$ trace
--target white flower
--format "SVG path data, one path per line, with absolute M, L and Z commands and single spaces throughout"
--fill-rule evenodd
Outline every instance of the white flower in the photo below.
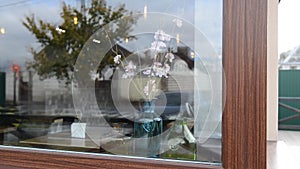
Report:
M 180 28 L 181 26 L 182 28 L 183 23 L 182 25 L 182 20 L 176 18 L 171 21 L 173 22 L 177 25 L 176 26 Z
M 166 57 L 171 63 L 175 57 L 174 58 L 174 54 L 170 53 L 168 53 L 165 55 L 165 59 Z
M 157 68 L 155 74 L 156 76 L 161 77 L 165 76 L 165 73 L 164 68 Z
M 159 62 L 154 62 L 153 69 L 154 73 L 155 71 L 155 76 L 161 77 L 165 75 L 165 73 L 164 68 L 163 68 L 161 63 Z
M 155 32 L 154 38 L 157 42 L 159 40 L 162 41 L 170 41 L 171 40 L 171 36 L 167 34 L 163 31 L 161 30 L 157 30 L 159 31 Z
M 122 76 L 123 79 L 125 79 L 129 78 L 134 77 L 134 72 L 125 72 Z
M 127 64 L 124 68 L 125 72 L 122 76 L 122 78 L 129 78 L 133 77 L 135 73 L 134 72 L 136 68 L 136 67 L 131 60 L 130 62 L 129 60 L 128 66 Z
M 117 55 L 114 57 L 114 61 L 117 65 L 118 64 L 120 63 L 119 59 L 121 58 L 121 55 Z
M 169 64 L 165 64 L 164 68 L 166 73 L 166 74 L 170 71 L 170 67 Z
M 168 47 L 167 46 L 164 42 L 160 41 L 155 41 L 151 43 L 151 48 L 149 49 L 158 50 Z
M 163 76 L 167 78 L 168 77 L 168 73 L 170 70 L 170 65 L 168 64 L 164 64 L 164 66 L 161 66 L 163 65 L 159 62 L 154 62 L 153 71 L 155 72 L 155 76 L 162 77 L 163 77 Z
M 127 72 L 131 72 L 135 70 L 136 68 L 136 67 L 133 63 L 132 61 L 129 61 L 128 65 L 125 66 L 125 71 Z
M 151 73 L 151 69 L 149 69 L 142 72 L 144 73 L 142 74 L 146 75 L 150 75 Z
M 142 89 L 145 95 L 149 98 L 154 97 L 157 91 L 158 91 L 156 81 L 150 78 L 156 78 L 154 79 L 165 77 L 167 79 L 170 71 L 170 64 L 175 58 L 174 54 L 168 51 L 168 43 L 171 39 L 171 36 L 167 34 L 163 30 L 159 30 L 155 32 L 154 39 L 155 39 L 151 44 L 151 49 L 155 50 L 149 50 L 149 53 L 143 53 L 143 60 L 147 56 L 153 56 L 150 58 L 146 58 L 152 60 L 152 65 L 149 67 L 142 67 L 145 65 L 150 65 L 148 64 L 141 64 L 140 62 L 136 63 L 131 60 L 127 60 L 120 55 L 119 54 L 114 57 L 114 64 L 121 64 L 117 66 L 116 65 L 116 69 L 121 68 L 124 72 L 121 78 L 132 78 L 136 76 L 140 76 L 148 78 L 146 85 L 143 81 L 141 88 L 145 85 Z M 181 20 L 177 22 L 182 22 Z M 134 64 L 139 64 L 138 66 Z M 175 20 L 172 21 L 175 22 Z
M 153 66 L 160 67 L 163 65 L 159 62 L 154 62 L 153 64 L 155 65 Z

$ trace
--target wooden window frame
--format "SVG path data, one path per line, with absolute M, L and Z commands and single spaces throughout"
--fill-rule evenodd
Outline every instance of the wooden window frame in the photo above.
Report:
M 89 168 L 188 168 L 234 168 L 238 169 L 243 168 L 266 168 L 266 100 L 267 95 L 266 91 L 267 73 L 267 40 L 268 0 L 223 0 L 223 65 L 226 76 L 226 85 L 223 85 L 226 92 L 224 95 L 225 102 L 223 115 L 222 136 L 222 156 L 223 166 L 214 166 L 191 163 L 179 162 L 170 162 L 162 160 L 125 158 L 105 155 L 89 155 L 40 150 L 30 150 L 7 147 L 0 147 L 0 165 L 15 167 L 43 168 L 47 167 L 52 168 Z

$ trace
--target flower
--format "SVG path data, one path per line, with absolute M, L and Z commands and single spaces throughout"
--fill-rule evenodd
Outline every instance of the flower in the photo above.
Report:
M 176 26 L 180 28 L 181 26 L 182 28 L 183 23 L 182 25 L 182 20 L 176 18 L 171 21 L 173 22 L 177 25 Z
M 167 34 L 163 31 L 162 30 L 158 30 L 157 32 L 156 30 L 154 37 L 155 41 L 151 43 L 151 48 L 149 49 L 152 49 L 156 51 L 161 51 L 159 50 L 163 49 L 167 48 L 167 46 L 165 42 L 169 42 L 171 40 L 171 36 Z
M 122 76 L 123 79 L 125 79 L 129 78 L 134 77 L 134 72 L 125 72 Z
M 121 58 L 121 55 L 116 55 L 114 58 L 114 63 L 119 64 L 120 63 L 119 59 Z
M 151 43 L 151 48 L 149 49 L 152 49 L 156 51 L 166 48 L 168 46 L 163 42 L 159 41 L 155 41 Z
M 125 71 L 127 72 L 131 72 L 135 70 L 136 68 L 136 66 L 132 63 L 134 62 L 130 61 L 129 62 L 127 66 L 125 66 Z
M 128 66 L 127 64 L 124 68 L 125 72 L 122 76 L 122 78 L 129 78 L 134 76 L 136 68 L 136 64 L 135 66 L 132 61 L 129 61 Z
M 161 77 L 165 75 L 165 72 L 163 68 L 161 63 L 157 62 L 155 62 L 153 67 L 153 71 L 154 71 L 156 76 Z
M 161 78 L 168 78 L 168 75 L 171 69 L 170 64 L 175 58 L 174 54 L 170 52 L 171 48 L 167 46 L 172 43 L 166 43 L 171 40 L 171 36 L 167 34 L 161 30 L 156 31 L 154 36 L 154 40 L 151 45 L 148 49 L 144 51 L 143 55 L 139 54 L 138 56 L 144 56 L 146 57 L 140 58 L 138 62 L 135 59 L 127 61 L 125 57 L 121 60 L 122 56 L 116 52 L 116 56 L 114 56 L 114 64 L 121 64 L 116 69 L 123 71 L 122 78 L 127 79 L 132 78 L 131 82 L 133 86 L 140 93 L 142 98 L 150 100 L 154 98 L 158 93 L 158 86 L 160 86 L 160 82 Z M 140 76 L 136 80 L 132 79 L 136 76 Z M 147 63 L 141 63 L 144 59 Z M 150 65 L 147 61 L 151 60 Z
M 154 62 L 154 64 L 153 65 L 157 67 L 161 67 L 162 65 L 162 63 L 158 62 Z
M 142 74 L 146 75 L 150 75 L 151 73 L 151 69 L 148 69 L 142 72 L 144 73 Z
M 170 71 L 170 67 L 169 64 L 165 64 L 164 68 L 166 73 L 166 74 Z
M 162 41 L 170 41 L 171 40 L 171 36 L 167 34 L 163 31 L 161 30 L 157 30 L 159 31 L 155 32 L 154 38 L 157 42 L 159 40 Z
M 172 62 L 175 57 L 173 56 L 175 55 L 169 52 L 165 55 L 165 58 L 169 59 L 170 62 Z
M 167 78 L 168 76 L 168 72 L 170 71 L 170 67 L 169 64 L 164 64 L 164 66 L 161 65 L 163 64 L 154 64 L 153 68 L 153 72 L 154 71 L 156 76 L 160 77 L 160 78 L 164 76 L 165 77 Z

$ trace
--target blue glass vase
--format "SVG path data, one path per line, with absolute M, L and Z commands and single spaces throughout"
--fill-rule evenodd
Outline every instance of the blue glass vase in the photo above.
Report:
M 134 137 L 136 138 L 134 148 L 135 155 L 139 156 L 150 157 L 159 157 L 160 155 L 160 150 L 162 139 L 161 132 L 162 134 L 162 120 L 159 116 L 155 114 L 155 103 L 154 99 L 149 101 L 144 101 L 141 103 L 142 107 L 141 109 L 142 109 L 134 124 Z

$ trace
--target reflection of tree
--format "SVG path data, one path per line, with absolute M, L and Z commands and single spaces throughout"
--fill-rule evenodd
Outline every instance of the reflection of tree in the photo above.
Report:
M 30 49 L 34 57 L 34 61 L 30 63 L 29 67 L 34 69 L 42 79 L 46 78 L 55 77 L 60 80 L 66 80 L 66 84 L 70 84 L 72 74 L 74 71 L 74 65 L 78 56 L 84 45 L 91 35 L 112 21 L 116 21 L 113 28 L 106 29 L 112 38 L 117 39 L 123 38 L 127 36 L 131 29 L 131 27 L 137 20 L 133 17 L 127 17 L 121 20 L 116 20 L 125 15 L 132 16 L 132 13 L 125 9 L 125 5 L 120 5 L 117 9 L 107 5 L 105 0 L 92 0 L 90 7 L 83 9 L 85 10 L 80 11 L 64 3 L 61 14 L 60 15 L 63 20 L 61 24 L 57 25 L 46 22 L 42 20 L 36 20 L 34 15 L 25 17 L 26 19 L 23 24 L 36 38 L 43 48 L 40 52 L 34 49 Z M 105 57 L 101 64 L 104 65 L 113 62 L 112 58 Z M 88 63 L 92 64 L 96 61 L 88 59 Z M 103 53 L 98 53 L 98 55 L 106 55 Z M 105 38 L 105 35 L 97 37 L 101 37 Z M 85 67 L 91 65 L 81 65 Z

